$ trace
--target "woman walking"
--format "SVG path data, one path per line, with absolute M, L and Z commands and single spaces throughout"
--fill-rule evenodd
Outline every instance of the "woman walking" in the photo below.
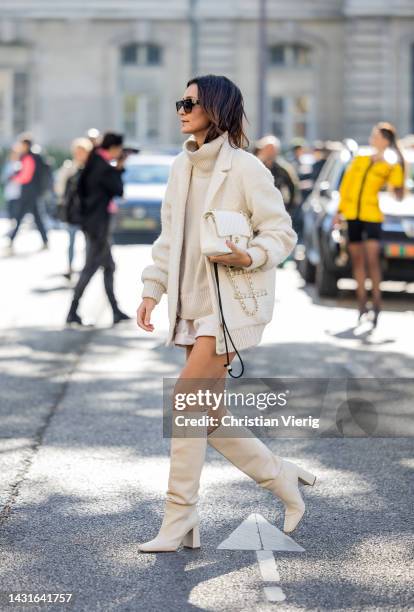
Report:
M 226 338 L 223 333 L 222 314 L 235 347 L 240 350 L 259 344 L 265 326 L 271 319 L 273 309 L 275 269 L 291 252 L 296 242 L 296 235 L 270 172 L 256 157 L 244 150 L 247 140 L 243 130 L 244 108 L 241 92 L 234 83 L 222 76 L 209 75 L 189 80 L 182 100 L 176 103 L 182 134 L 192 134 L 184 143 L 182 153 L 174 160 L 162 208 L 162 230 L 152 249 L 154 263 L 143 270 L 143 299 L 137 311 L 137 323 L 144 330 L 152 333 L 151 312 L 167 291 L 170 328 L 166 343 L 186 346 L 187 361 L 174 390 L 193 380 L 211 381 L 211 386 L 224 388 L 226 373 L 236 352 L 228 352 Z M 295 465 L 276 456 L 247 429 L 223 427 L 220 418 L 227 412 L 222 408 L 216 416 L 217 423 L 208 427 L 207 436 L 186 432 L 172 437 L 169 481 L 163 522 L 156 538 L 139 546 L 141 551 L 150 552 L 177 550 L 180 544 L 195 548 L 199 546 L 197 503 L 199 483 L 207 442 L 241 470 L 282 500 L 285 507 L 285 532 L 294 531 L 304 512 L 304 505 L 297 482 L 313 484 L 315 477 Z M 250 220 L 254 235 L 246 250 L 228 241 L 229 255 L 203 256 L 200 245 L 200 226 L 205 212 L 216 210 L 243 212 Z M 238 292 L 233 285 L 243 279 L 248 293 Z M 220 286 L 220 304 L 217 293 L 217 278 Z
M 105 291 L 112 309 L 114 325 L 130 318 L 119 307 L 114 291 L 114 280 L 115 264 L 111 250 L 111 227 L 110 220 L 114 205 L 114 198 L 122 196 L 123 192 L 122 174 L 124 170 L 125 157 L 123 150 L 123 135 L 107 131 L 103 137 L 99 147 L 92 150 L 78 180 L 77 191 L 80 202 L 80 223 L 86 239 L 86 254 L 85 263 L 74 289 L 73 297 L 66 323 L 84 325 L 77 311 L 82 297 L 86 288 L 99 268 L 103 266 L 103 274 Z
M 347 221 L 348 237 L 348 246 L 351 257 L 353 275 L 357 283 L 357 297 L 359 313 L 359 322 L 368 313 L 365 283 L 367 277 L 366 262 L 372 285 L 372 324 L 376 327 L 381 307 L 381 292 L 380 288 L 381 276 L 380 248 L 381 226 L 383 216 L 379 204 L 379 192 L 387 185 L 392 188 L 398 200 L 403 197 L 404 185 L 404 159 L 398 146 L 395 127 L 388 123 L 382 122 L 374 126 L 370 138 L 370 144 L 373 149 L 372 155 L 358 156 L 353 159 L 345 174 L 340 187 L 340 199 L 337 222 L 341 216 Z

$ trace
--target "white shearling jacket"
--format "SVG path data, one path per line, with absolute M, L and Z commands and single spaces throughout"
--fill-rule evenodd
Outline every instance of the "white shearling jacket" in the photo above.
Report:
M 203 209 L 225 209 L 245 212 L 250 218 L 254 236 L 250 241 L 248 251 L 253 261 L 248 268 L 234 268 L 237 293 L 228 273 L 228 266 L 218 265 L 223 310 L 226 323 L 232 338 L 238 350 L 259 344 L 265 325 L 271 321 L 273 312 L 276 268 L 292 251 L 297 241 L 297 237 L 285 208 L 280 191 L 275 187 L 272 175 L 262 162 L 249 152 L 230 146 L 227 133 L 218 155 L 210 181 Z M 146 267 L 142 273 L 143 288 L 142 297 L 151 297 L 159 302 L 164 292 L 168 295 L 169 330 L 166 345 L 172 345 L 175 332 L 179 294 L 179 276 L 183 239 L 186 202 L 191 175 L 191 163 L 184 150 L 173 162 L 161 210 L 161 233 L 152 246 L 153 264 Z M 213 310 L 217 321 L 216 354 L 225 354 L 224 338 L 220 318 L 213 264 L 205 257 Z M 251 284 L 247 282 L 246 273 L 250 274 Z M 246 307 L 242 309 L 240 294 Z M 186 242 L 192 238 L 185 236 Z

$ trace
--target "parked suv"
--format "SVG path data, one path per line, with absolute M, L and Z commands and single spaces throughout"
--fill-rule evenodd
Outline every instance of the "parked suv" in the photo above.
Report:
M 339 188 L 346 168 L 352 158 L 351 151 L 344 145 L 333 152 L 327 160 L 310 195 L 303 205 L 303 245 L 297 249 L 297 263 L 299 271 L 307 283 L 315 283 L 320 296 L 333 297 L 337 295 L 337 279 L 352 277 L 350 258 L 348 257 L 343 233 L 333 226 L 333 220 L 339 204 Z M 380 193 L 380 207 L 385 216 L 382 226 L 381 249 L 381 257 L 383 276 L 384 280 L 399 280 L 414 283 L 414 150 L 404 151 L 406 163 L 407 177 L 406 185 L 407 192 L 403 200 L 399 201 L 390 193 L 386 191 Z M 360 149 L 359 154 L 367 154 L 367 150 Z

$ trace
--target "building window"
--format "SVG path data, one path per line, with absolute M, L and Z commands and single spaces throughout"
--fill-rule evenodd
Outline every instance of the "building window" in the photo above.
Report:
M 312 63 L 312 49 L 308 46 L 296 44 L 287 44 L 283 45 L 276 45 L 269 47 L 269 65 L 276 67 L 309 67 Z
M 286 98 L 280 97 L 275 97 L 271 99 L 271 129 L 272 133 L 281 139 L 285 138 L 284 137 L 284 124 L 285 106 Z
M 137 130 L 137 125 L 138 121 L 137 112 L 136 106 L 137 106 L 136 96 L 129 94 L 125 94 L 123 101 L 123 126 L 125 134 L 128 138 L 135 138 Z
M 150 66 L 160 65 L 162 60 L 162 51 L 159 46 L 150 44 L 138 44 L 134 43 L 126 45 L 121 48 L 121 61 L 123 65 Z
M 312 97 L 306 94 L 299 95 L 278 96 L 270 98 L 270 123 L 271 131 L 284 142 L 289 142 L 294 138 L 299 137 L 310 140 L 314 138 L 314 121 L 312 107 Z
M 26 121 L 27 123 L 28 84 L 27 73 L 17 72 L 14 75 L 14 81 L 13 102 L 14 112 L 13 123 L 14 133 L 19 134 L 27 129 Z
M 123 130 L 127 138 L 137 140 L 140 144 L 156 142 L 159 135 L 159 112 L 158 97 L 147 94 L 125 93 L 123 97 Z
M 12 93 L 13 89 L 12 80 L 12 71 L 2 70 L 0 72 L 0 138 L 6 140 L 12 137 L 13 128 L 12 130 L 13 106 Z
M 22 72 L 14 72 L 13 69 L 0 69 L 0 141 L 4 142 L 8 142 L 17 134 L 27 129 L 28 99 L 28 78 L 26 73 Z

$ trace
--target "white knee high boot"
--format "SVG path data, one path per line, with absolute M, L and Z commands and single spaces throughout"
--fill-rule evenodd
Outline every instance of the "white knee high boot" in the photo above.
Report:
M 208 443 L 227 459 L 247 475 L 253 479 L 262 487 L 268 489 L 283 502 L 285 509 L 284 531 L 288 533 L 293 531 L 299 523 L 305 511 L 305 506 L 298 485 L 299 481 L 304 484 L 313 485 L 317 478 L 309 472 L 292 463 L 274 455 L 264 443 L 253 435 L 251 431 L 243 427 L 230 427 L 221 425 L 208 436 Z M 228 437 L 242 434 L 247 437 Z
M 190 548 L 200 548 L 199 527 L 199 520 L 196 505 L 198 498 L 199 483 L 202 469 L 204 463 L 207 443 L 206 434 L 199 437 L 171 437 L 170 470 L 163 522 L 158 535 L 152 540 L 145 543 L 139 544 L 139 550 L 146 552 L 164 552 L 177 550 L 181 544 Z

